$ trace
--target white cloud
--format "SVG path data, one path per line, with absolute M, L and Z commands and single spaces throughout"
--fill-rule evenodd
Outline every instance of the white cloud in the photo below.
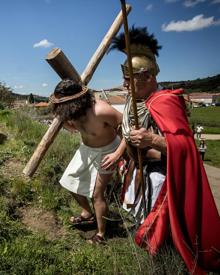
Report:
M 184 1 L 183 5 L 186 7 L 193 7 L 200 3 L 202 3 L 206 1 L 207 0 L 187 0 L 185 1 Z
M 42 83 L 42 87 L 47 87 L 49 85 L 46 83 Z
M 220 0 L 213 0 L 212 3 L 213 4 L 219 4 L 220 2 Z
M 179 32 L 188 31 L 194 31 L 198 30 L 212 26 L 220 25 L 220 20 L 214 20 L 214 16 L 206 18 L 205 19 L 203 14 L 201 14 L 196 16 L 190 20 L 186 21 L 171 21 L 170 23 L 162 25 L 162 30 L 166 32 L 173 31 Z
M 153 5 L 152 4 L 148 4 L 145 9 L 147 11 L 151 11 L 153 7 Z
M 44 39 L 39 42 L 34 44 L 33 47 L 34 48 L 42 47 L 43 48 L 47 48 L 53 46 L 51 45 L 55 45 L 54 44 L 50 42 L 46 39 Z
M 21 89 L 25 86 L 21 85 L 16 85 L 15 84 L 14 89 Z

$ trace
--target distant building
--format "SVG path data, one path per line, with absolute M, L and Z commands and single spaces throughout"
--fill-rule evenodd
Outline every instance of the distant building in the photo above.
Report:
M 127 92 L 123 91 L 119 91 L 113 90 L 115 91 L 109 91 L 103 90 L 103 91 L 95 93 L 95 97 L 101 99 L 105 101 L 111 105 L 120 112 L 122 112 L 124 111 L 124 107 L 125 105 Z
M 27 100 L 15 100 L 13 103 L 13 108 L 17 109 L 25 106 L 26 104 L 27 106 L 26 101 Z
M 220 98 L 220 93 L 204 93 L 200 92 L 202 93 L 193 93 L 189 94 L 190 101 L 191 101 L 193 106 L 198 106 L 202 104 L 203 105 L 207 105 L 205 106 L 211 105 L 217 102 L 218 98 Z

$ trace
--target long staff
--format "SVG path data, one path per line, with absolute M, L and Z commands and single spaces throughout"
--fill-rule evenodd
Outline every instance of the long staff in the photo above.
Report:
M 135 122 L 135 129 L 139 129 L 138 115 L 137 112 L 136 97 L 134 84 L 134 80 L 132 66 L 131 58 L 130 43 L 129 35 L 127 18 L 126 9 L 126 5 L 125 0 L 120 0 L 121 2 L 121 6 L 123 18 L 124 30 L 125 34 L 126 50 L 128 63 L 130 80 L 131 91 L 132 101 L 133 110 Z M 141 152 L 139 148 L 137 148 L 138 160 L 139 167 L 140 171 L 140 177 L 142 193 L 143 198 L 144 210 L 144 217 L 146 217 L 147 213 L 145 195 L 145 186 L 143 174 L 143 169 Z

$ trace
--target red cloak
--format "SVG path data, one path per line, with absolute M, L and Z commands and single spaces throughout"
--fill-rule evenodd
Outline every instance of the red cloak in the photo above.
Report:
M 135 240 L 137 244 L 145 248 L 152 254 L 156 253 L 168 236 L 170 231 L 175 246 L 185 262 L 187 267 L 192 274 L 205 274 L 205 270 L 212 271 L 220 271 L 220 218 L 210 188 L 204 167 L 199 155 L 192 133 L 188 125 L 188 121 L 185 111 L 185 103 L 182 96 L 183 90 L 178 90 L 163 90 L 155 93 L 147 99 L 146 105 L 156 123 L 166 139 L 167 145 L 167 175 L 161 191 L 157 200 L 152 210 L 143 223 L 136 232 Z

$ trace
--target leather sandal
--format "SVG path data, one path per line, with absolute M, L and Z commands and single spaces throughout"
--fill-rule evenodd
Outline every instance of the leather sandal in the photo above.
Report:
M 84 217 L 81 215 L 74 217 L 75 216 L 70 217 L 70 219 L 69 220 L 72 225 L 76 225 L 91 224 L 95 222 L 95 217 L 92 213 L 92 215 L 88 217 Z

